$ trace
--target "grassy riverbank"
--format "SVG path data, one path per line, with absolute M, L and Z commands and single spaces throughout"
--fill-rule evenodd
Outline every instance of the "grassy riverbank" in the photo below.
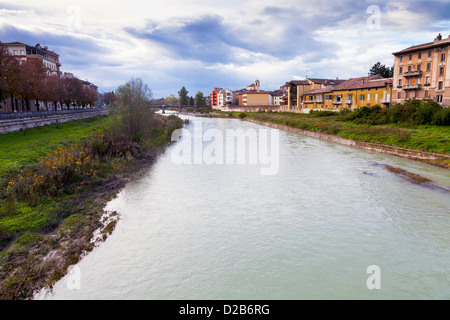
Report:
M 265 123 L 271 123 L 288 127 L 342 137 L 347 139 L 375 144 L 385 147 L 397 147 L 419 152 L 425 152 L 443 155 L 450 155 L 450 128 L 448 124 L 450 120 L 450 109 L 445 109 L 432 102 L 425 102 L 411 101 L 404 105 L 400 105 L 385 109 L 379 107 L 363 108 L 353 112 L 336 113 L 332 112 L 318 112 L 311 114 L 305 114 L 262 112 L 256 113 L 230 113 L 229 116 L 244 119 L 252 119 Z M 450 159 L 445 159 L 426 161 L 429 163 L 443 167 L 450 168 Z
M 421 125 L 413 126 L 406 126 L 390 124 L 386 125 L 377 125 L 359 124 L 349 121 L 340 121 L 337 116 L 320 117 L 313 115 L 291 114 L 263 113 L 247 113 L 246 117 L 258 120 L 280 124 L 305 130 L 320 132 L 333 135 L 341 136 L 350 139 L 378 143 L 436 153 L 450 154 L 450 127 L 444 126 Z M 239 114 L 234 115 L 239 117 Z
M 0 177 L 4 176 L 9 170 L 13 170 L 28 165 L 35 164 L 43 157 L 60 147 L 64 148 L 77 142 L 84 138 L 91 136 L 106 129 L 111 127 L 114 116 L 100 116 L 96 117 L 73 121 L 60 124 L 56 124 L 0 135 Z
M 67 268 L 78 261 L 83 253 L 92 250 L 95 244 L 91 241 L 95 230 L 100 229 L 105 238 L 114 228 L 115 220 L 105 223 L 102 219 L 104 207 L 129 180 L 133 179 L 148 169 L 169 142 L 173 130 L 182 127 L 183 121 L 177 117 L 146 116 L 145 131 L 131 136 L 127 131 L 126 116 L 117 115 L 76 121 L 56 126 L 51 126 L 0 136 L 6 147 L 0 154 L 2 160 L 0 194 L 0 299 L 30 299 L 36 291 L 45 286 L 50 285 L 59 279 L 67 272 Z

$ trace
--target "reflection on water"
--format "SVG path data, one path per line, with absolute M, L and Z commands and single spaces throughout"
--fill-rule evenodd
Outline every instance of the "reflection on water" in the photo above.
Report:
M 425 176 L 450 188 L 449 171 L 411 161 L 333 144 L 281 131 L 279 172 L 272 176 L 262 176 L 258 165 L 175 165 L 171 160 L 171 148 L 166 152 L 148 174 L 139 180 L 129 184 L 108 206 L 120 213 L 121 219 L 113 235 L 79 263 L 80 290 L 68 287 L 68 276 L 56 284 L 53 293 L 44 297 L 52 299 L 412 299 L 450 299 L 449 273 L 450 257 L 449 217 L 450 199 L 448 194 L 409 183 L 373 163 L 391 164 Z M 232 129 L 262 128 L 257 125 L 230 119 L 203 119 L 203 128 Z M 371 265 L 379 266 L 381 274 L 381 290 L 369 290 L 366 283 L 369 276 L 367 269 Z M 192 131 L 193 123 L 186 127 Z

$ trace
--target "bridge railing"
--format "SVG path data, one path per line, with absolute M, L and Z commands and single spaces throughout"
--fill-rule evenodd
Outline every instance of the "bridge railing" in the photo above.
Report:
M 24 112 L 4 112 L 0 113 L 0 120 L 3 119 L 18 119 L 22 118 L 43 117 L 55 115 L 61 115 L 81 113 L 92 112 L 96 112 L 104 110 L 107 110 L 104 108 L 92 108 L 90 109 L 84 109 L 62 110 L 46 111 Z

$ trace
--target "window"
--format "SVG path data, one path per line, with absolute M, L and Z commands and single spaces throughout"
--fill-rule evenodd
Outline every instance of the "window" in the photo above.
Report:
M 426 76 L 425 86 L 426 85 L 430 85 L 430 76 Z
M 403 56 L 400 56 L 400 61 L 402 64 L 403 60 Z
M 408 86 L 411 85 L 411 78 L 408 78 L 407 80 L 407 84 Z
M 21 50 L 20 53 L 21 55 L 25 55 L 25 51 L 23 50 Z
M 416 79 L 416 84 L 420 84 L 419 85 L 421 84 L 421 79 L 422 78 L 418 77 Z
M 409 54 L 409 61 L 413 61 L 412 60 L 413 55 L 411 54 Z
M 431 71 L 431 63 L 427 63 L 427 71 Z
M 438 90 L 442 90 L 443 88 L 443 82 L 441 81 L 439 81 L 438 86 Z
M 341 102 L 341 95 L 337 95 L 339 96 L 336 96 L 336 102 L 339 103 Z
M 410 66 L 408 66 L 408 72 L 411 72 L 412 71 L 412 67 Z
M 419 53 L 418 55 L 418 59 L 421 59 L 422 55 L 422 53 Z
M 421 64 L 417 64 L 417 71 L 421 71 Z
M 401 91 L 399 91 L 398 94 L 398 99 L 401 99 Z
M 398 86 L 401 87 L 402 85 L 402 79 L 399 79 L 399 81 Z
M 376 93 L 375 96 L 375 101 L 378 101 L 379 100 L 378 93 Z
M 18 50 L 13 50 L 13 55 L 18 55 Z
M 441 67 L 440 69 L 439 76 L 444 76 L 444 67 Z
M 403 74 L 403 67 L 400 67 L 399 72 L 399 74 Z
M 432 56 L 432 52 L 430 49 L 428 52 L 428 58 L 431 58 Z
M 438 95 L 436 96 L 436 100 L 438 103 L 442 103 L 443 99 L 443 96 L 442 95 Z
M 360 101 L 364 101 L 365 99 L 365 97 L 362 93 L 360 96 L 359 94 L 359 99 Z
M 441 62 L 445 62 L 445 53 L 444 53 L 442 54 L 441 55 Z
M 367 100 L 370 101 L 371 100 L 370 97 L 371 99 L 371 94 L 368 94 L 367 96 Z

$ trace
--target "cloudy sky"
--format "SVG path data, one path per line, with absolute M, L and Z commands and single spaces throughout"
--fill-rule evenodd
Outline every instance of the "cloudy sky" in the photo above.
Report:
M 308 77 L 345 79 L 365 75 L 373 64 L 379 61 L 386 65 L 393 65 L 392 53 L 413 45 L 430 42 L 440 33 L 446 38 L 450 33 L 450 0 L 399 1 L 371 0 L 365 1 L 343 0 L 220 0 L 127 0 L 72 0 L 21 0 L 7 1 L 0 0 L 0 42 L 20 41 L 30 45 L 39 43 L 60 54 L 63 71 L 71 72 L 98 85 L 101 92 L 115 89 L 132 77 L 140 77 L 150 86 L 156 99 L 175 93 L 184 85 L 193 96 L 198 90 L 209 94 L 213 87 L 240 89 L 259 79 L 263 90 L 275 90 L 287 81 Z

